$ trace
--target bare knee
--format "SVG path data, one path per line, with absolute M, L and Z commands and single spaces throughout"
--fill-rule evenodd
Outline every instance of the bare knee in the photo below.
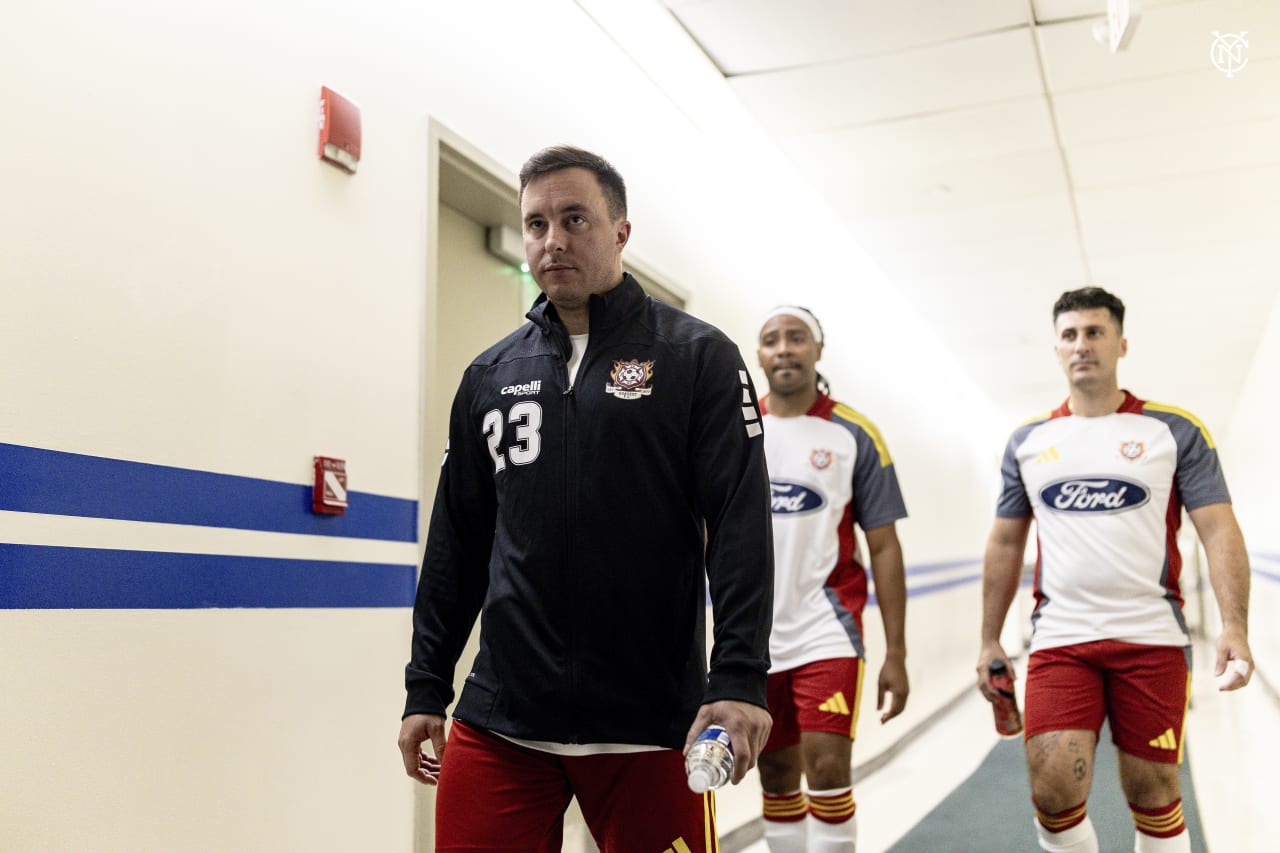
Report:
M 761 786 L 764 792 L 771 794 L 787 794 L 799 789 L 802 769 L 799 747 L 790 747 L 760 754 L 757 764 L 760 774 Z
M 852 741 L 846 736 L 825 732 L 805 732 L 802 736 L 804 771 L 809 790 L 828 790 L 849 787 L 851 783 Z
M 1050 814 L 1056 814 L 1079 805 L 1087 799 L 1092 780 L 1096 734 L 1086 730 L 1068 730 L 1042 733 L 1029 738 L 1026 743 L 1026 748 L 1032 793 L 1037 809 Z
M 805 768 L 808 785 L 811 790 L 827 790 L 851 786 L 851 760 L 842 756 L 825 753 L 815 757 Z
M 1117 754 L 1122 788 L 1129 802 L 1141 808 L 1157 808 L 1167 805 L 1180 798 L 1180 765 L 1145 760 L 1118 749 Z

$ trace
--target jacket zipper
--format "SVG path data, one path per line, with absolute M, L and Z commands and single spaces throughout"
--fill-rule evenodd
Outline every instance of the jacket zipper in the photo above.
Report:
M 561 349 L 566 389 L 563 393 L 562 450 L 564 460 L 563 473 L 563 504 L 564 508 L 563 527 L 564 558 L 563 565 L 566 581 L 566 595 L 578 585 L 574 557 L 574 526 L 573 487 L 576 471 L 576 459 L 573 452 L 576 411 L 574 378 L 569 376 L 569 359 Z M 568 635 L 567 659 L 570 718 L 570 743 L 578 743 L 581 724 L 578 705 L 573 701 L 577 698 L 579 673 L 576 658 L 578 639 L 578 627 L 570 612 L 567 629 Z M 571 354 L 572 343 L 566 338 L 565 343 L 569 345 Z M 582 365 L 580 361 L 578 372 L 581 376 Z

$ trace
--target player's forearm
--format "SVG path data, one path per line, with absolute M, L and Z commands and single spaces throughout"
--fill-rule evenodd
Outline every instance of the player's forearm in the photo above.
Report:
M 1225 630 L 1238 632 L 1247 637 L 1250 584 L 1249 559 L 1241 530 L 1229 503 L 1218 503 L 1199 507 L 1188 513 L 1203 544 L 1208 564 L 1208 572 Z
M 905 629 L 905 617 L 907 596 L 903 558 L 901 549 L 895 542 L 871 554 L 871 566 L 877 600 L 885 635 L 886 653 L 906 655 Z
M 1216 532 L 1211 538 L 1204 541 L 1210 579 L 1221 616 L 1224 629 L 1235 630 L 1247 635 L 1248 625 L 1248 605 L 1251 581 L 1248 556 L 1242 536 L 1236 526 L 1234 536 L 1230 530 Z
M 988 643 L 998 643 L 1009 609 L 1016 594 L 1021 575 L 1024 545 L 1000 540 L 994 538 L 989 542 L 984 556 L 982 622 L 981 639 L 984 645 Z

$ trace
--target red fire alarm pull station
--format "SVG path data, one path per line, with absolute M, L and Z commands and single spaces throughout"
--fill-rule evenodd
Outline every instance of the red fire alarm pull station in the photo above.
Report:
M 356 173 L 361 153 L 361 124 L 359 108 L 352 102 L 327 87 L 321 87 L 319 133 L 319 157 L 350 173 Z
M 347 506 L 347 481 L 344 460 L 319 456 L 314 457 L 315 475 L 313 491 L 313 511 L 318 514 L 339 515 L 344 513 Z

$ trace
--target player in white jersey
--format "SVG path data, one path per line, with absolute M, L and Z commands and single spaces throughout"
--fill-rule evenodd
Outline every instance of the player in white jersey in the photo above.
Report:
M 1038 544 L 1024 733 L 1040 847 L 1049 851 L 1096 853 L 1100 846 L 1086 810 L 1100 725 L 1107 718 L 1116 744 L 1121 783 L 1134 819 L 1136 852 L 1191 851 L 1182 812 L 1179 772 L 1190 683 L 1190 638 L 1183 618 L 1177 533 L 1185 506 L 1202 541 L 1223 624 L 1217 647 L 1216 674 L 1230 673 L 1220 689 L 1233 690 L 1247 685 L 1253 668 L 1247 636 L 1249 569 L 1243 538 L 1233 512 L 1214 443 L 1205 427 L 1188 412 L 1138 399 L 1118 386 L 1117 362 L 1126 352 L 1123 302 L 1102 288 L 1090 287 L 1064 293 L 1054 306 L 1055 350 L 1069 384 L 1069 398 L 1059 408 L 1018 428 L 1009 441 L 1002 468 L 1004 486 L 985 554 L 982 639 L 978 668 L 978 687 L 991 702 L 997 698 L 985 675 L 991 660 L 1010 662 L 998 639 L 1019 582 L 1027 537 L 1034 517 Z
M 772 489 L 775 573 L 768 698 L 773 727 L 759 762 L 764 799 L 765 838 L 772 853 L 836 853 L 855 850 L 856 835 L 855 806 L 851 783 L 851 759 L 865 658 L 861 616 L 867 597 L 867 575 L 859 555 L 854 525 L 863 527 L 886 638 L 886 658 L 879 675 L 877 708 L 891 695 L 882 723 L 902 712 L 908 695 L 904 631 L 906 594 L 902 554 L 894 522 L 907 516 L 890 455 L 878 431 L 864 416 L 830 398 L 816 367 L 823 345 L 822 327 L 808 310 L 785 305 L 771 312 L 761 327 L 758 356 L 771 392 L 762 402 L 766 456 Z

